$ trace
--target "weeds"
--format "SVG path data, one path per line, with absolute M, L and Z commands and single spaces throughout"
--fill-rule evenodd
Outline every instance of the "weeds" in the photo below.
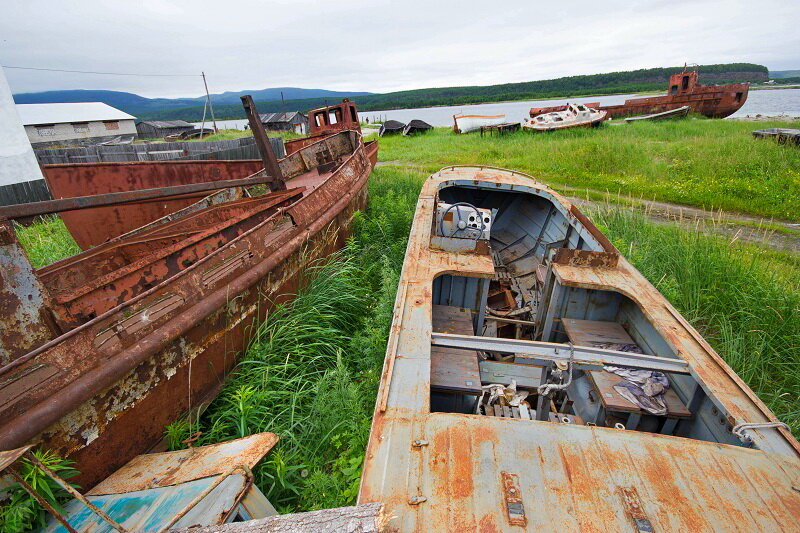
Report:
M 8 494 L 6 503 L 0 504 L 0 533 L 13 533 L 43 528 L 46 522 L 47 514 L 43 507 L 18 484 L 14 483 L 6 490 Z M 27 458 L 23 458 L 16 466 L 18 472 L 25 481 L 52 506 L 58 511 L 63 512 L 62 504 L 70 499 L 69 494 L 39 468 L 32 463 Z M 59 457 L 49 451 L 35 450 L 34 454 L 39 461 L 63 479 L 68 479 L 79 474 L 72 467 L 73 462 Z
M 80 248 L 72 237 L 61 219 L 56 215 L 43 216 L 33 224 L 26 227 L 15 224 L 16 234 L 20 243 L 26 251 L 34 268 L 40 268 L 81 252 Z

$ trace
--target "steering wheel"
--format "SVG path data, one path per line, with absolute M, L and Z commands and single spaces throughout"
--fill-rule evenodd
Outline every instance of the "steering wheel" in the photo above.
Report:
M 470 238 L 477 240 L 482 236 L 486 225 L 483 219 L 483 214 L 473 205 L 466 202 L 457 202 L 449 206 L 442 215 L 440 226 L 440 234 L 445 235 L 444 226 L 445 217 L 451 210 L 455 209 L 455 216 L 453 222 L 454 229 L 448 237 L 456 237 L 458 232 L 467 232 L 466 238 Z M 470 216 L 470 220 L 463 217 L 459 207 L 469 207 L 474 211 L 475 215 Z M 475 217 L 480 225 L 479 227 L 475 227 Z M 471 236 L 468 232 L 475 232 L 476 236 Z

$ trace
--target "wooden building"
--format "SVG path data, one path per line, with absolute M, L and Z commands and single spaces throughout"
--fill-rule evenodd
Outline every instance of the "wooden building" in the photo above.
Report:
M 191 131 L 195 126 L 183 120 L 173 120 L 171 121 L 142 121 L 136 124 L 136 128 L 139 138 L 144 139 L 164 138 L 164 137 Z
M 102 102 L 84 102 L 82 103 L 55 103 L 17 104 L 16 107 L 30 141 L 34 148 L 40 148 L 48 146 L 68 146 L 92 144 L 123 138 L 136 138 L 135 117 Z
M 300 134 L 305 134 L 308 130 L 308 117 L 298 111 L 293 112 L 260 114 L 261 121 L 267 131 L 291 131 Z

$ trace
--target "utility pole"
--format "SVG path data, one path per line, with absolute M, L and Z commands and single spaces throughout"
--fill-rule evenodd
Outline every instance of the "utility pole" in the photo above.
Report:
M 218 130 L 214 115 L 213 106 L 211 102 L 210 96 L 207 85 L 205 73 L 201 72 L 203 80 L 206 93 L 207 99 L 210 111 L 215 133 L 218 133 Z

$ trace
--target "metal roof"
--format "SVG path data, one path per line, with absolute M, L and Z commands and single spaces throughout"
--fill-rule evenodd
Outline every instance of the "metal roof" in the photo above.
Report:
M 101 102 L 87 102 L 85 103 L 55 103 L 33 104 L 17 104 L 16 108 L 24 125 L 49 124 L 97 121 L 135 119 L 135 117 Z
M 262 123 L 267 123 L 290 122 L 296 115 L 300 115 L 304 118 L 306 117 L 301 113 L 297 111 L 292 112 L 278 113 L 273 113 L 259 114 Z
M 146 124 L 152 126 L 156 128 L 193 128 L 194 126 L 186 121 L 180 120 L 175 120 L 171 121 L 142 121 L 138 124 Z

